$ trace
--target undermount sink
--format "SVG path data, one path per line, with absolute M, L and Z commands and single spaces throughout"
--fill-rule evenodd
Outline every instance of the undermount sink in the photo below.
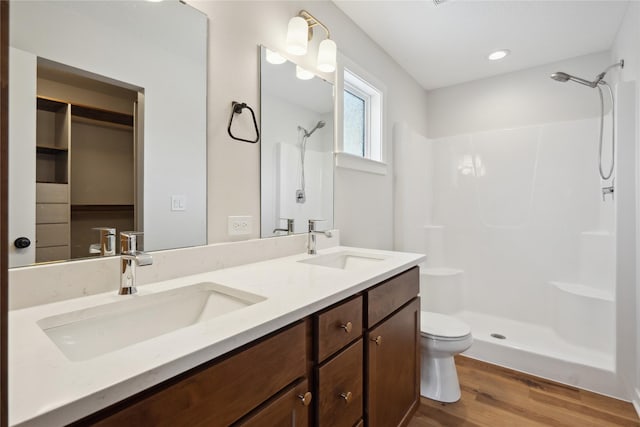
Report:
M 387 259 L 387 257 L 381 254 L 372 254 L 348 251 L 316 256 L 314 257 L 298 261 L 298 262 L 345 270 L 350 270 L 364 268 L 371 266 L 371 265 Z
M 76 361 L 86 360 L 107 353 L 232 312 L 265 300 L 264 297 L 213 283 L 206 282 L 152 294 L 125 297 L 120 301 L 66 313 L 42 319 L 37 322 L 40 327 L 65 355 L 69 360 Z

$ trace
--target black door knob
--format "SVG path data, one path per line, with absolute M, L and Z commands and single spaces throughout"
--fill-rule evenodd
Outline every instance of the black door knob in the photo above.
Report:
M 14 246 L 19 249 L 23 249 L 28 247 L 32 244 L 31 243 L 30 239 L 26 237 L 18 237 L 14 242 Z

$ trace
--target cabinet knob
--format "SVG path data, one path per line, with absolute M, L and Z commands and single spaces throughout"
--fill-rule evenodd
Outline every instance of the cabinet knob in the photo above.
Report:
M 340 396 L 343 400 L 344 398 L 345 403 L 350 403 L 353 397 L 352 392 L 347 392 L 345 393 L 341 393 Z
M 310 405 L 312 398 L 312 394 L 311 392 L 307 392 L 303 394 L 299 394 L 298 397 L 300 400 L 303 406 L 305 406 L 305 407 Z
M 381 345 L 382 343 L 382 336 L 378 336 L 374 338 L 372 336 L 371 341 L 372 341 L 376 343 L 376 345 Z
M 351 323 L 350 321 L 345 324 L 341 324 L 340 327 L 341 328 L 347 333 L 351 333 L 353 326 L 352 321 Z
M 29 238 L 25 237 L 20 237 L 14 240 L 14 246 L 19 249 L 24 249 L 30 246 L 31 242 Z

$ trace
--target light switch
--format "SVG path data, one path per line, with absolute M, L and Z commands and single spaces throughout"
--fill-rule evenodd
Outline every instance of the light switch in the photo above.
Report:
M 172 195 L 171 198 L 171 211 L 185 211 L 186 209 L 186 196 L 184 195 Z

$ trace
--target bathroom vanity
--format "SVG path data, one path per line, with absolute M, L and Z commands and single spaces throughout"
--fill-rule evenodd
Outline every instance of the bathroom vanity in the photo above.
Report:
M 96 295 L 13 311 L 13 324 L 41 350 L 40 356 L 27 354 L 14 364 L 13 405 L 13 425 L 163 425 L 254 426 L 277 425 L 314 426 L 385 426 L 406 425 L 419 403 L 419 334 L 418 263 L 424 259 L 421 255 L 340 247 L 334 247 L 313 256 L 302 254 L 141 286 L 140 296 Z M 66 326 L 66 315 L 82 322 L 107 306 L 129 298 L 132 304 L 148 296 L 161 300 L 166 293 L 179 302 L 186 289 L 216 289 L 243 298 L 254 298 L 246 307 L 209 318 L 200 313 L 203 319 L 170 332 L 100 354 L 65 349 L 51 337 L 51 330 Z M 105 341 L 111 332 L 104 327 Z M 42 386 L 34 393 L 38 378 Z M 169 308 L 162 315 L 170 319 Z M 21 347 L 13 344 L 14 352 Z
M 243 426 L 310 425 L 334 427 L 361 425 L 366 416 L 369 426 L 393 426 L 406 424 L 419 404 L 419 328 L 418 267 L 413 268 L 333 306 L 307 317 L 268 336 L 203 365 L 80 421 L 74 425 L 127 426 L 153 425 L 158 426 L 195 425 L 226 426 L 236 422 Z

